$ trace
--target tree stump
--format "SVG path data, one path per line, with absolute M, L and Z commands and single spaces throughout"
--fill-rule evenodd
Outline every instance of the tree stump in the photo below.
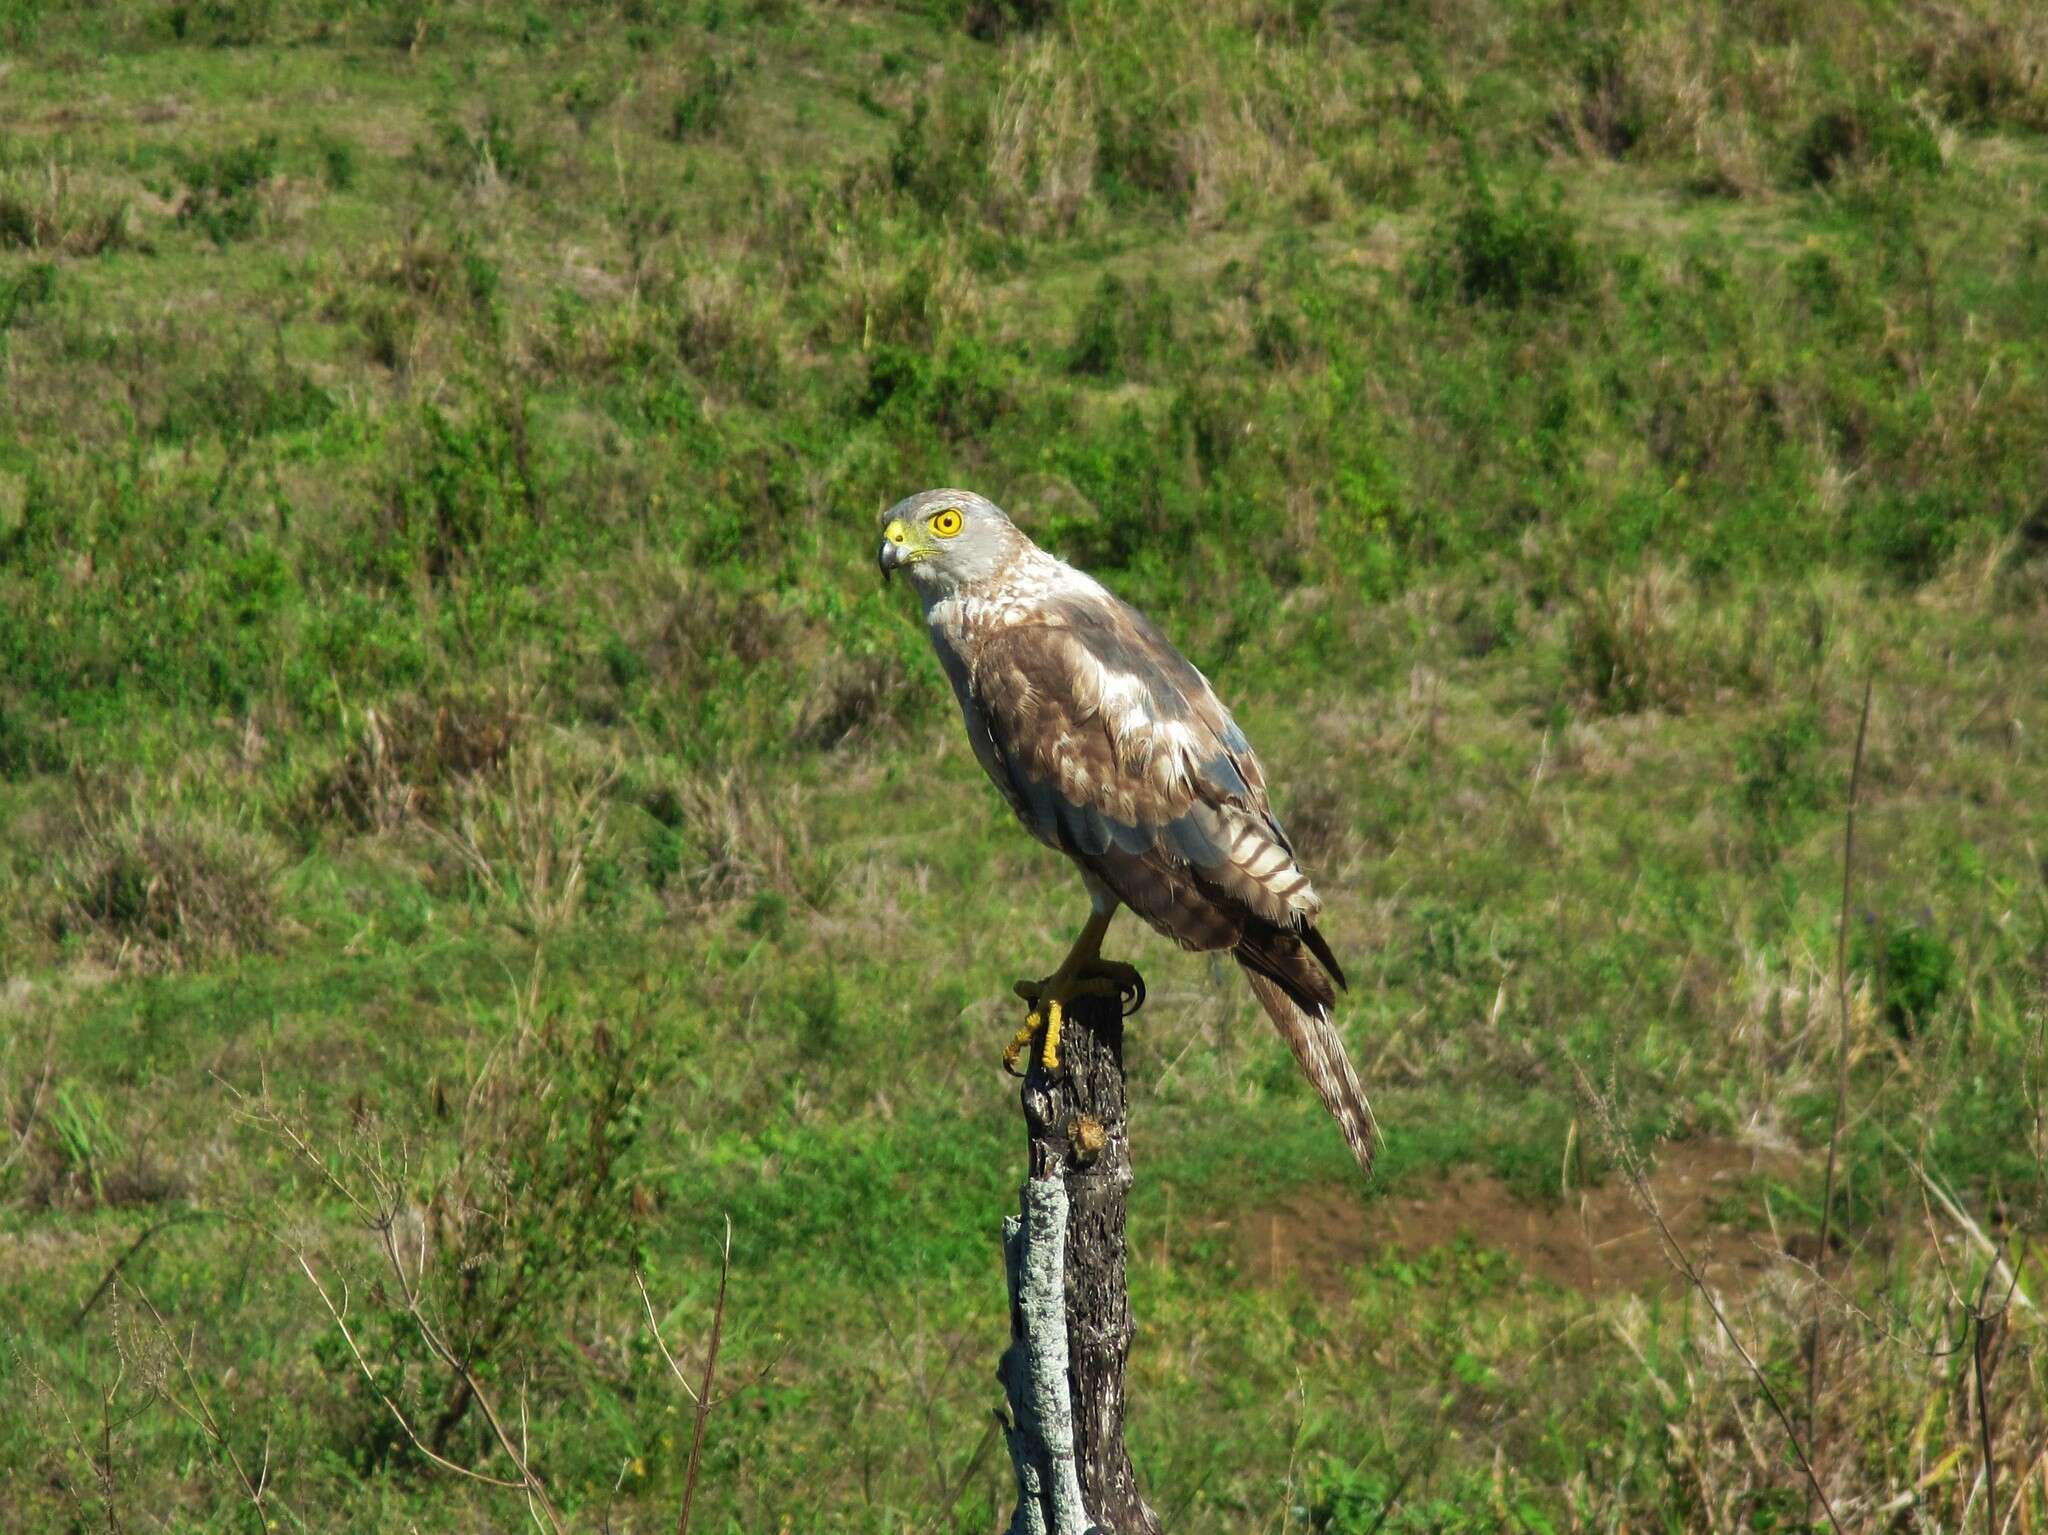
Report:
M 1011 1535 L 1160 1535 L 1158 1517 L 1142 1501 L 1124 1441 L 1124 1372 L 1134 1328 L 1126 1288 L 1126 1194 L 1132 1181 L 1122 1058 L 1124 999 L 1078 998 L 1064 1020 L 1060 1066 L 1049 1073 L 1039 1062 L 1036 1041 L 1021 1096 L 1028 1132 L 1028 1176 L 1021 1195 L 1022 1215 L 1005 1220 L 1004 1243 L 1011 1298 L 1012 1343 L 998 1372 L 1009 1395 L 1013 1421 L 1007 1437 L 1020 1489 Z

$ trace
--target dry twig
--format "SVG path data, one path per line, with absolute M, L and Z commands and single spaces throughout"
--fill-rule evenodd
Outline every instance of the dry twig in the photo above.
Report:
M 1621 1131 L 1610 1103 L 1593 1085 L 1580 1063 L 1573 1061 L 1573 1070 L 1580 1090 L 1594 1110 L 1595 1121 L 1636 1198 L 1657 1228 L 1669 1260 L 1707 1305 L 1719 1327 L 1751 1375 L 1784 1432 L 1811 1491 L 1836 1535 L 1846 1534 L 1821 1484 L 1803 1442 L 1778 1396 L 1726 1316 L 1716 1296 L 1665 1219 L 1639 1155 Z
M 1831 1119 L 1816 1265 L 1817 1271 L 1825 1267 L 1830 1244 L 1840 1136 L 1847 1109 L 1851 1021 L 1847 971 L 1848 928 L 1853 886 L 1855 820 L 1875 673 L 1866 676 L 1845 812 L 1841 903 L 1839 908 L 1835 976 L 1839 1018 L 1836 1069 L 1836 1095 Z M 1822 1375 L 1825 1314 L 1823 1292 L 1816 1290 L 1807 1379 L 1807 1431 L 1809 1440 L 1818 1444 L 1818 1403 Z
M 445 1341 L 421 1299 L 428 1237 L 422 1224 L 417 1252 L 409 1264 L 396 1233 L 406 1202 L 400 1185 L 379 1166 L 357 1158 L 372 1186 L 367 1200 L 329 1166 L 304 1136 L 267 1098 L 251 1101 L 239 1093 L 246 1116 L 278 1133 L 320 1179 L 349 1203 L 374 1236 L 397 1285 L 402 1308 L 425 1346 L 461 1383 L 483 1415 L 495 1441 L 518 1475 L 508 1480 L 464 1466 L 435 1451 L 417 1431 L 398 1404 L 377 1385 L 375 1375 L 347 1323 L 347 1289 L 337 1305 L 302 1246 L 277 1232 L 272 1235 L 290 1252 L 331 1317 L 370 1388 L 414 1448 L 433 1465 L 474 1482 L 523 1492 L 535 1524 L 555 1535 L 564 1535 L 561 1520 L 525 1448 L 523 1404 L 521 1439 L 516 1443 L 495 1405 L 466 1361 Z

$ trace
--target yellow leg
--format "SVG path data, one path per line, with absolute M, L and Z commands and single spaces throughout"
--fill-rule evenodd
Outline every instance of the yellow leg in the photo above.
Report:
M 1061 1002 L 1053 1000 L 1046 1004 L 1045 1036 L 1042 1049 L 1042 1062 L 1047 1070 L 1056 1069 L 1059 1063 L 1058 1048 L 1063 1022 Z
M 1055 973 L 1041 982 L 1019 981 L 1013 989 L 1032 1006 L 1026 1021 L 1005 1052 L 1005 1067 L 1014 1071 L 1019 1058 L 1042 1028 L 1045 1036 L 1039 1059 L 1047 1070 L 1056 1069 L 1059 1063 L 1058 1048 L 1064 1021 L 1063 1008 L 1074 996 L 1091 993 L 1096 983 L 1081 980 L 1088 972 L 1099 967 L 1101 946 L 1115 910 L 1093 912 Z

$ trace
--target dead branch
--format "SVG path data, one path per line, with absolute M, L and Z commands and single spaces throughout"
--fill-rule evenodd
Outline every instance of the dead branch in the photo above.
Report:
M 1622 1133 L 1610 1102 L 1595 1088 L 1582 1067 L 1575 1059 L 1572 1066 L 1580 1091 L 1593 1107 L 1595 1120 L 1640 1206 L 1651 1218 L 1660 1235 L 1668 1260 L 1705 1302 L 1720 1329 L 1745 1366 L 1783 1430 L 1811 1491 L 1836 1535 L 1846 1534 L 1817 1476 L 1806 1449 L 1777 1394 L 1734 1328 L 1696 1265 L 1666 1221 L 1648 1179 L 1639 1154 Z
M 1866 677 L 1845 810 L 1841 901 L 1839 906 L 1835 976 L 1839 1016 L 1836 1068 L 1836 1091 L 1830 1127 L 1816 1267 L 1825 1267 L 1830 1243 L 1840 1138 L 1848 1100 L 1851 1017 L 1847 973 L 1848 932 L 1854 872 L 1855 820 L 1874 681 L 1874 671 Z M 1817 1443 L 1818 1400 L 1821 1386 L 1825 1317 L 1823 1296 L 1816 1291 L 1807 1381 L 1807 1434 Z

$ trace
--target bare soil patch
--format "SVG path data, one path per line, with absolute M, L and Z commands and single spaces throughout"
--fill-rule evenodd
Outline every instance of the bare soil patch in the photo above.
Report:
M 1360 1267 L 1391 1255 L 1415 1256 L 1465 1239 L 1508 1255 L 1536 1278 L 1595 1297 L 1682 1287 L 1682 1282 L 1666 1260 L 1655 1225 L 1622 1179 L 1570 1192 L 1563 1200 L 1535 1203 L 1516 1196 L 1498 1177 L 1462 1170 L 1418 1191 L 1371 1202 L 1350 1184 L 1308 1187 L 1234 1222 L 1240 1273 L 1258 1284 L 1297 1283 L 1328 1299 L 1348 1295 Z M 1669 1144 L 1659 1151 L 1650 1187 L 1672 1231 L 1717 1289 L 1745 1290 L 1780 1260 L 1772 1234 L 1726 1220 L 1727 1207 L 1745 1179 L 1788 1172 L 1798 1161 L 1793 1155 L 1719 1138 Z

